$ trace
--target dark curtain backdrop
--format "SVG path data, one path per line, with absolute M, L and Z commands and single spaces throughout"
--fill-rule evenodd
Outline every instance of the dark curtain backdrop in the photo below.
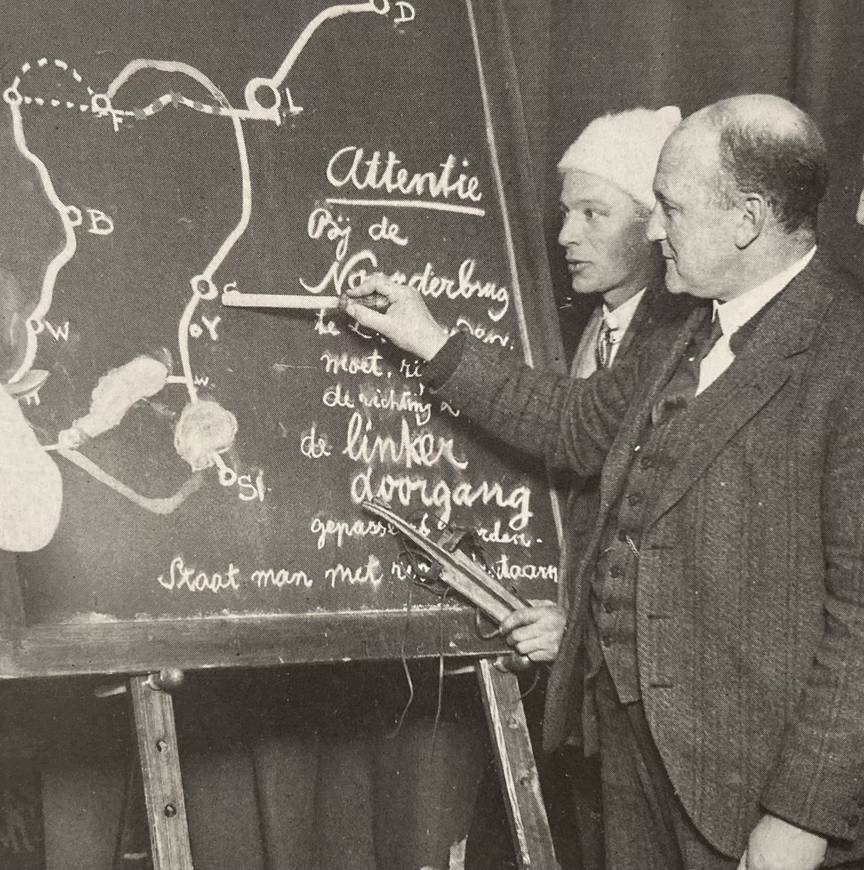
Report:
M 821 219 L 821 244 L 842 264 L 864 278 L 864 230 L 854 224 L 854 212 L 861 183 L 861 156 L 864 149 L 864 2 L 858 0 L 578 0 L 505 0 L 522 94 L 534 170 L 556 292 L 564 299 L 568 285 L 555 240 L 558 229 L 558 181 L 554 164 L 588 121 L 605 112 L 641 105 L 653 108 L 676 103 L 685 115 L 714 100 L 739 93 L 770 92 L 789 98 L 813 115 L 822 128 L 831 153 L 832 181 Z M 570 345 L 585 307 L 561 309 L 566 345 Z

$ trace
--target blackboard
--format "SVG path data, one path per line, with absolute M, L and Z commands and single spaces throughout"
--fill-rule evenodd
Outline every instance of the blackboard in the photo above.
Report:
M 556 597 L 557 513 L 543 470 L 474 433 L 421 387 L 417 362 L 332 311 L 237 310 L 222 305 L 221 292 L 331 294 L 376 269 L 418 285 L 441 323 L 467 330 L 535 365 L 556 363 L 559 342 L 527 170 L 519 103 L 501 6 L 475 0 L 372 0 L 360 3 L 205 0 L 201 3 L 33 0 L 4 10 L 0 141 L 4 162 L 0 266 L 15 277 L 30 332 L 8 377 L 19 383 L 30 366 L 49 375 L 24 401 L 26 414 L 63 473 L 65 509 L 55 539 L 41 552 L 18 557 L 14 587 L 6 570 L 0 670 L 4 675 L 145 669 L 167 663 L 189 667 L 460 653 L 494 648 L 474 633 L 472 611 L 415 588 L 398 557 L 399 541 L 358 507 L 362 499 L 379 498 L 424 525 L 436 517 L 478 530 L 500 575 L 527 597 Z

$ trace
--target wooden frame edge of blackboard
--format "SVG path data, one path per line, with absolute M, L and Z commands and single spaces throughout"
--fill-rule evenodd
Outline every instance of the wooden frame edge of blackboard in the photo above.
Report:
M 370 660 L 393 660 L 437 657 L 492 656 L 507 649 L 500 639 L 483 640 L 475 629 L 474 609 L 433 607 L 413 610 L 407 620 L 405 611 L 357 611 L 340 613 L 181 618 L 33 625 L 23 628 L 14 640 L 0 638 L 0 680 L 38 677 L 149 672 L 171 664 L 187 669 L 243 668 Z M 334 637 L 342 654 L 335 660 L 332 653 Z M 448 638 L 442 648 L 441 637 Z
M 491 111 L 494 127 L 507 135 L 495 137 L 500 167 L 512 167 L 512 184 L 504 183 L 504 193 L 507 203 L 522 294 L 522 305 L 531 305 L 532 315 L 529 321 L 534 327 L 529 333 L 535 366 L 563 373 L 567 371 L 553 289 L 540 208 L 533 171 L 518 72 L 513 51 L 508 17 L 502 0 L 494 0 L 489 4 L 468 0 L 476 15 L 485 17 L 487 26 L 477 28 L 480 51 L 488 60 L 492 52 L 503 68 L 504 75 L 494 79 L 488 75 L 489 63 L 484 66 L 486 87 L 492 99 Z M 485 44 L 493 35 L 497 44 L 492 48 Z
M 521 289 L 519 303 L 524 310 L 530 306 L 532 317 L 523 319 L 534 328 L 528 331 L 533 366 L 566 375 L 567 370 L 536 188 L 531 166 L 528 135 L 507 14 L 502 0 L 493 0 L 488 4 L 465 0 L 473 19 L 483 16 L 484 26 L 475 26 L 483 86 L 489 100 L 489 111 L 493 128 L 506 131 L 506 136 L 495 136 L 496 161 L 500 171 L 509 166 L 511 172 L 502 181 L 501 193 L 508 214 L 517 279 Z M 563 544 L 563 507 L 565 496 L 552 473 L 546 472 L 559 546 Z M 493 77 L 488 76 L 489 62 L 484 63 L 484 55 L 502 68 L 503 76 Z M 558 604 L 567 606 L 567 591 L 564 584 L 558 584 Z M 493 37 L 496 44 L 491 48 L 484 43 Z

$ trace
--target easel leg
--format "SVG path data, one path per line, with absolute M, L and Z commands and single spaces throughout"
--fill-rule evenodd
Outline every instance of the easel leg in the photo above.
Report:
M 134 867 L 140 870 L 152 870 L 152 865 L 147 847 L 148 836 L 147 827 L 147 817 L 140 764 L 136 754 L 129 762 L 127 770 L 122 810 L 112 870 L 130 870 Z
M 520 870 L 555 870 L 558 866 L 540 789 L 538 775 L 525 717 L 518 680 L 514 674 L 498 672 L 489 659 L 481 659 L 476 664 L 482 699 L 492 740 Z
M 151 677 L 137 676 L 129 679 L 129 689 L 143 781 L 150 835 L 153 870 L 192 870 L 192 862 L 171 695 L 159 687 L 158 679 Z

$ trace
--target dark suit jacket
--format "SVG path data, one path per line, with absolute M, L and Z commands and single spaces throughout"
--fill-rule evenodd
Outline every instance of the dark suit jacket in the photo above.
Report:
M 864 814 L 864 303 L 860 290 L 816 258 L 768 309 L 734 363 L 694 404 L 691 443 L 663 482 L 643 529 L 637 581 L 637 644 L 640 687 L 648 723 L 674 786 L 693 822 L 711 843 L 732 857 L 742 854 L 750 830 L 764 810 L 848 845 L 847 858 L 862 854 L 859 825 Z M 520 448 L 544 455 L 549 463 L 587 476 L 603 468 L 600 510 L 548 690 L 544 728 L 548 747 L 567 737 L 567 715 L 587 601 L 587 570 L 596 554 L 605 519 L 626 480 L 633 452 L 653 405 L 704 313 L 700 308 L 678 332 L 660 330 L 639 356 L 583 382 L 517 367 L 469 338 L 458 365 L 442 385 L 446 363 L 431 362 L 426 375 L 439 394 L 477 423 Z

